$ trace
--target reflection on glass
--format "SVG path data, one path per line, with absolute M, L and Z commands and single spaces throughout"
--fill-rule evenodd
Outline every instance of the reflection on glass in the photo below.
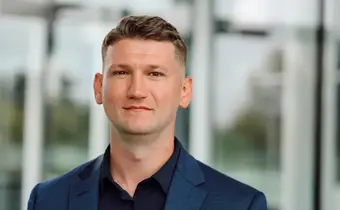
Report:
M 89 123 L 89 108 L 87 104 L 81 104 L 75 100 L 69 99 L 62 94 L 61 96 L 54 100 L 53 103 L 48 103 L 45 108 L 46 144 L 44 152 L 45 152 L 45 178 L 49 178 L 54 177 L 63 173 L 74 167 L 80 163 L 86 160 L 87 154 L 88 129 Z
M 279 48 L 273 48 L 268 40 L 264 38 L 245 38 L 234 36 L 224 36 L 216 40 L 217 56 L 217 60 L 216 73 L 214 73 L 214 103 L 212 103 L 215 111 L 213 128 L 215 143 L 215 162 L 218 169 L 235 178 L 259 189 L 272 196 L 268 203 L 277 203 L 279 196 L 279 183 L 280 151 L 281 95 L 281 89 L 282 53 Z
M 0 78 L 0 116 L 1 120 L 0 125 L 0 196 L 0 210 L 15 210 L 19 208 L 20 202 L 12 202 L 15 200 L 20 200 L 21 178 L 21 165 L 22 145 L 23 125 L 24 103 L 24 75 L 17 72 L 11 75 L 6 75 L 2 74 Z M 1 69 L 0 71 L 12 71 L 7 69 Z
M 65 21 L 56 22 L 55 41 L 52 58 L 51 58 L 49 75 L 44 78 L 47 91 L 46 92 L 44 109 L 45 127 L 44 169 L 43 174 L 45 179 L 53 178 L 69 170 L 86 161 L 88 156 L 89 120 L 90 90 L 92 78 L 92 63 L 93 59 L 91 56 L 92 51 L 88 47 L 85 40 L 87 35 L 78 33 L 82 30 L 83 24 L 77 26 L 66 20 Z
M 23 21 L 13 18 L 0 18 L 0 58 L 1 62 L 0 71 L 0 210 L 18 210 L 20 207 L 21 191 L 22 166 L 23 132 L 24 101 L 25 89 L 25 75 L 28 70 L 25 60 L 28 49 L 27 44 L 29 41 L 28 36 L 22 36 L 22 34 L 27 34 L 31 30 L 30 21 Z

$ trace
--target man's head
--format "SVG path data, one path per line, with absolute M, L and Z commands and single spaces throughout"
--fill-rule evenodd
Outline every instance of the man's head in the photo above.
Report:
M 110 31 L 106 36 L 103 42 L 102 46 L 103 74 L 97 73 L 94 82 L 95 99 L 98 104 L 103 104 L 106 113 L 113 126 L 117 131 L 132 134 L 141 134 L 145 135 L 160 132 L 167 128 L 173 128 L 175 122 L 176 112 L 179 107 L 186 108 L 190 103 L 192 91 L 192 82 L 191 78 L 185 76 L 186 54 L 187 49 L 176 28 L 161 18 L 152 16 L 130 16 L 121 20 L 118 26 Z
M 122 19 L 117 27 L 111 30 L 106 36 L 102 44 L 102 59 L 104 63 L 106 57 L 107 49 L 115 43 L 121 40 L 126 39 L 150 40 L 162 42 L 167 42 L 172 43 L 175 48 L 175 53 L 176 57 L 181 64 L 185 67 L 187 59 L 187 48 L 185 44 L 180 35 L 175 27 L 161 18 L 156 16 L 129 16 Z

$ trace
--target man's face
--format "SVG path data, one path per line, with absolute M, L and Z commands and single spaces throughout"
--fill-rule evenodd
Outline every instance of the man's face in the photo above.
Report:
M 161 42 L 149 40 L 127 39 L 123 39 L 110 46 L 107 50 L 106 57 L 104 63 L 103 74 L 97 73 L 94 82 L 94 87 L 96 102 L 103 105 L 105 112 L 112 124 L 118 131 L 133 134 L 149 134 L 159 132 L 168 127 L 174 124 L 178 107 L 186 108 L 190 103 L 192 92 L 192 82 L 190 77 L 184 78 L 184 69 L 182 65 L 175 56 L 175 48 L 171 42 Z

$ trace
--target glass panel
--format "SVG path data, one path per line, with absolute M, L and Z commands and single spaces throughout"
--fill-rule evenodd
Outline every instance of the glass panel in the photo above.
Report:
M 0 58 L 1 62 L 0 73 L 0 156 L 0 210 L 17 210 L 20 206 L 21 188 L 21 177 L 22 169 L 21 164 L 23 140 L 23 127 L 24 105 L 25 81 L 25 77 L 26 65 L 25 61 L 28 50 L 27 45 L 29 41 L 27 36 L 22 36 L 22 34 L 28 34 L 30 27 L 30 22 L 14 18 L 5 18 L 0 21 Z
M 92 94 L 92 81 L 93 77 L 92 72 L 92 55 L 93 49 L 86 43 L 86 33 L 82 33 L 85 24 L 77 26 L 71 22 L 65 21 L 57 21 L 56 26 L 53 54 L 50 65 L 50 72 L 46 79 L 47 81 L 47 95 L 45 103 L 45 126 L 44 173 L 44 179 L 46 179 L 57 176 L 86 161 L 88 156 L 89 118 L 89 106 Z
M 216 52 L 215 70 L 213 88 L 214 92 L 213 107 L 214 121 L 213 128 L 215 143 L 215 160 L 216 166 L 219 170 L 263 191 L 270 196 L 271 200 L 268 202 L 275 203 L 279 201 L 280 184 L 279 173 L 281 107 L 281 90 L 282 52 L 279 47 L 274 47 L 273 39 L 269 37 L 245 37 L 237 35 L 227 35 L 217 36 L 215 44 Z

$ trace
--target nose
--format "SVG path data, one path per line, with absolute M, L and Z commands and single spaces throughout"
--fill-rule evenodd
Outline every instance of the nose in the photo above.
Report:
M 130 82 L 127 94 L 129 98 L 136 99 L 141 99 L 146 97 L 146 93 L 144 85 L 145 85 L 143 79 L 143 75 L 138 73 L 133 73 L 130 78 Z

